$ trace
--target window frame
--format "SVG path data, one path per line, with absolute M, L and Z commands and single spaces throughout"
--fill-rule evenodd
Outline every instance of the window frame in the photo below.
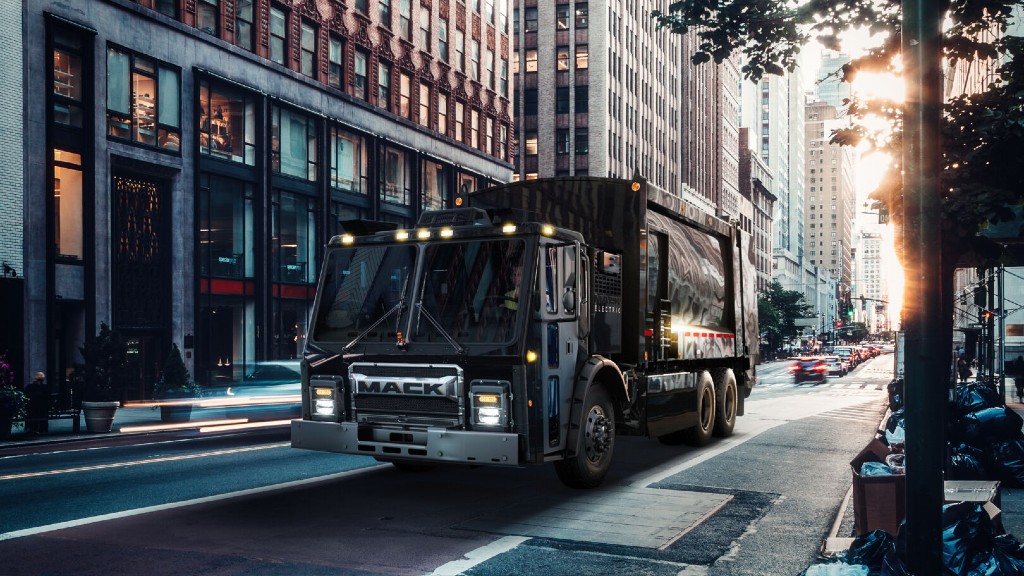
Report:
M 108 66 L 105 134 L 107 138 L 177 155 L 181 155 L 182 77 L 180 68 L 113 43 L 108 43 L 106 48 Z M 110 86 L 115 77 L 110 74 L 110 60 L 112 53 L 117 53 L 127 58 L 126 96 L 127 112 L 110 107 L 115 90 Z M 168 81 L 166 75 L 176 80 L 176 110 L 167 110 L 163 107 L 175 105 L 166 103 L 162 84 Z M 153 84 L 153 96 L 146 95 L 141 97 L 137 96 L 136 85 L 138 77 L 148 78 Z M 142 140 L 142 122 L 151 124 L 153 143 Z M 139 120 L 141 109 L 150 109 L 151 118 Z M 161 121 L 168 115 L 174 116 L 176 124 Z M 112 133 L 115 129 L 128 130 L 127 135 Z M 151 70 L 139 65 L 140 60 L 151 64 Z M 147 105 L 146 99 L 151 100 L 153 105 Z

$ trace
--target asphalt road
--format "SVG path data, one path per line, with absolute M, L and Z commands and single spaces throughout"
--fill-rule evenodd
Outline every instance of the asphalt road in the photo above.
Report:
M 418 474 L 403 473 L 367 458 L 291 450 L 283 434 L 166 442 L 138 446 L 99 448 L 0 459 L 0 559 L 0 573 L 7 574 L 425 574 L 551 574 L 797 575 L 813 562 L 850 484 L 849 460 L 864 446 L 881 419 L 892 355 L 872 360 L 849 375 L 818 385 L 794 385 L 781 362 L 762 367 L 762 377 L 730 439 L 717 439 L 704 448 L 670 447 L 643 438 L 620 438 L 612 470 L 602 490 L 646 490 L 652 493 L 722 495 L 728 502 L 695 527 L 663 547 L 594 543 L 582 538 L 546 538 L 514 533 L 525 517 L 551 512 L 556 503 L 583 502 L 589 492 L 564 488 L 548 466 L 514 469 L 451 467 Z M 625 521 L 612 515 L 598 519 L 580 514 L 581 531 Z

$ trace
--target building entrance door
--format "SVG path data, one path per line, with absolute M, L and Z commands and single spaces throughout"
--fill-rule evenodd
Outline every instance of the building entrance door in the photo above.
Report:
M 129 345 L 130 380 L 125 387 L 123 399 L 150 398 L 153 384 L 170 346 L 170 265 L 171 245 L 169 227 L 168 187 L 167 182 L 132 173 L 115 172 L 111 180 L 113 209 L 113 270 L 111 281 L 114 327 L 120 331 Z

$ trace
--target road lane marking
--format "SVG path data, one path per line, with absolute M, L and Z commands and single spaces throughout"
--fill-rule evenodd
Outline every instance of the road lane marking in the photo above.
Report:
M 114 463 L 56 470 L 49 470 L 0 476 L 0 481 L 39 477 L 71 473 L 100 470 L 169 462 L 224 455 L 236 454 L 274 448 L 289 447 L 291 442 L 281 442 L 272 444 L 214 451 L 187 455 L 173 456 L 134 461 Z
M 520 536 L 505 536 L 486 545 L 467 552 L 462 559 L 449 562 L 435 569 L 429 576 L 457 576 L 494 557 L 509 552 L 531 538 Z
M 0 541 L 8 540 L 101 522 L 185 507 L 258 494 L 347 478 L 372 472 L 388 465 L 374 463 L 365 467 L 313 478 L 297 480 L 268 486 L 248 489 L 217 495 L 117 512 L 9 532 L 0 534 Z

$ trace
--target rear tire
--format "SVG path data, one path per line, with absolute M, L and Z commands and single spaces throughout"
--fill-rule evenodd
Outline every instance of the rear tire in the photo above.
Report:
M 704 446 L 710 439 L 714 429 L 716 417 L 715 412 L 716 398 L 713 381 L 707 372 L 702 372 L 699 377 L 697 399 L 697 408 L 698 424 L 682 431 L 682 441 L 691 446 Z
M 736 379 L 732 370 L 726 370 L 720 376 L 717 382 L 715 382 L 716 400 L 714 426 L 713 435 L 720 437 L 728 437 L 732 435 L 736 421 L 738 406 L 738 396 Z
M 606 389 L 599 384 L 594 384 L 587 390 L 579 416 L 577 444 L 575 456 L 554 462 L 557 477 L 566 485 L 573 488 L 592 488 L 600 485 L 609 470 L 613 453 L 615 436 L 614 425 L 614 412 Z

